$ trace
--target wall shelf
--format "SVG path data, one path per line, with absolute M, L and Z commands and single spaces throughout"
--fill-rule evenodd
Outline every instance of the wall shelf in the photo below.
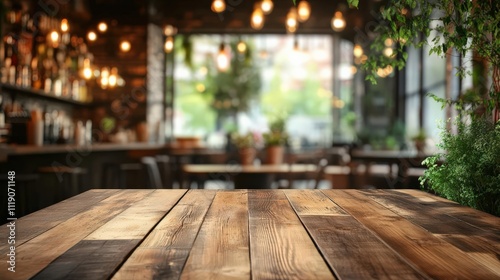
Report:
M 84 102 L 73 100 L 72 99 L 48 94 L 46 92 L 29 88 L 24 88 L 7 84 L 0 83 L 0 89 L 3 93 L 12 95 L 14 94 L 26 97 L 30 97 L 58 103 L 63 104 L 82 107 L 88 107 L 93 104 L 89 102 Z

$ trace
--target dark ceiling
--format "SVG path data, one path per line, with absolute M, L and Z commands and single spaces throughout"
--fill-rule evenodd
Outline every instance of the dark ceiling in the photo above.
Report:
M 219 15 L 211 11 L 210 7 L 212 0 L 152 0 L 148 1 L 134 0 L 71 0 L 59 10 L 58 15 L 74 19 L 78 21 L 82 28 L 93 26 L 98 22 L 104 20 L 121 25 L 144 25 L 149 21 L 162 25 L 170 24 L 176 26 L 180 33 L 240 33 L 244 34 L 259 33 L 286 33 L 285 26 L 285 20 L 287 12 L 293 4 L 292 0 L 273 0 L 275 6 L 273 12 L 267 16 L 264 28 L 258 31 L 253 30 L 250 26 L 250 17 L 255 1 L 235 0 L 226 0 L 228 8 L 225 12 Z M 360 1 L 358 9 L 348 7 L 346 0 L 309 0 L 312 12 L 310 19 L 306 22 L 300 24 L 297 33 L 319 34 L 334 34 L 330 26 L 330 21 L 336 9 L 343 9 L 347 23 L 347 27 L 340 35 L 345 38 L 352 40 L 357 37 L 362 37 L 381 22 L 376 18 L 380 15 L 380 9 L 387 0 L 370 0 Z M 35 3 L 40 3 L 40 1 L 31 0 Z

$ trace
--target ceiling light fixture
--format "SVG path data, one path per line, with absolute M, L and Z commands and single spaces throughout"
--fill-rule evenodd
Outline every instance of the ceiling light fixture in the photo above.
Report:
M 120 48 L 123 52 L 127 52 L 130 51 L 131 47 L 131 43 L 129 41 L 125 40 L 120 43 Z
M 90 31 L 89 33 L 88 31 L 87 37 L 89 41 L 95 41 L 97 39 L 97 35 L 94 31 Z
M 69 30 L 69 24 L 67 19 L 63 19 L 61 20 L 61 24 L 60 28 L 62 32 L 68 32 Z
M 256 30 L 259 30 L 263 28 L 264 24 L 264 16 L 263 12 L 260 8 L 256 8 L 253 12 L 251 18 L 251 27 Z
M 344 30 L 346 26 L 346 22 L 341 11 L 336 11 L 331 21 L 331 26 L 334 31 L 339 32 Z
M 266 15 L 270 14 L 272 12 L 274 5 L 272 0 L 262 0 L 261 3 L 260 7 L 263 13 Z
M 166 39 L 164 47 L 165 47 L 165 51 L 168 53 L 171 53 L 173 49 L 174 45 L 174 41 L 172 36 L 168 36 Z
M 211 10 L 216 13 L 220 13 L 224 12 L 226 8 L 226 4 L 224 0 L 213 0 L 212 4 L 211 5 Z
M 298 26 L 297 14 L 297 10 L 295 7 L 291 7 L 287 15 L 286 24 L 286 28 L 288 32 L 293 33 L 297 30 Z
M 311 11 L 311 7 L 308 1 L 303 0 L 298 3 L 298 19 L 300 22 L 304 22 L 308 20 L 310 16 Z
M 230 65 L 230 59 L 228 51 L 227 51 L 224 43 L 221 43 L 219 47 L 219 51 L 217 55 L 217 67 L 219 71 L 224 72 L 228 70 Z
M 100 22 L 98 25 L 98 30 L 101 32 L 106 32 L 108 28 L 108 25 L 104 22 Z

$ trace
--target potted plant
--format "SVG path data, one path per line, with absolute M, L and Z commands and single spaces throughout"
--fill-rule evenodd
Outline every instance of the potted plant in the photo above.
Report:
M 427 135 L 424 129 L 420 129 L 418 133 L 411 138 L 414 143 L 415 147 L 418 152 L 423 152 L 425 148 L 426 144 Z
M 240 163 L 243 165 L 252 165 L 255 159 L 256 155 L 256 147 L 255 149 L 256 141 L 256 136 L 250 132 L 246 134 L 233 133 L 231 138 L 234 145 L 238 148 L 238 152 L 240 159 Z
M 264 134 L 263 135 L 264 142 L 266 150 L 266 163 L 271 164 L 282 164 L 284 157 L 284 147 L 286 144 L 288 139 L 288 135 L 285 131 L 285 120 L 281 118 L 271 123 L 269 132 Z
M 419 48 L 429 44 L 430 52 L 449 58 L 453 51 L 464 57 L 472 53 L 473 61 L 473 72 L 464 67 L 458 67 L 458 76 L 472 75 L 475 90 L 472 97 L 467 93 L 467 99 L 452 100 L 449 93 L 445 99 L 438 99 L 445 105 L 453 105 L 462 110 L 457 125 L 457 133 L 452 133 L 450 127 L 442 129 L 442 143 L 438 145 L 446 152 L 429 158 L 425 162 L 429 169 L 422 178 L 421 182 L 440 195 L 458 202 L 500 216 L 500 191 L 499 146 L 500 90 L 500 42 L 498 36 L 500 32 L 500 19 L 498 11 L 500 7 L 500 1 L 461 1 L 445 0 L 439 1 L 417 0 L 389 1 L 381 12 L 381 22 L 372 35 L 371 54 L 363 67 L 368 73 L 367 78 L 376 84 L 376 71 L 389 66 L 400 69 L 405 66 L 408 55 L 407 50 L 410 45 Z M 396 45 L 392 56 L 377 55 L 384 50 L 386 39 L 392 39 Z M 347 0 L 351 5 L 357 6 L 359 1 L 355 0 Z M 488 86 L 489 75 L 492 79 L 491 87 Z

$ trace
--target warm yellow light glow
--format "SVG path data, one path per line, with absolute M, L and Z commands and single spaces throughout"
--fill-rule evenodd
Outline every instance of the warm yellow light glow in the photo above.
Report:
M 175 28 L 175 27 L 171 25 L 166 25 L 168 26 L 165 26 L 164 30 L 164 34 L 167 36 L 172 36 L 177 34 L 177 28 Z
M 206 88 L 204 84 L 200 83 L 199 82 L 196 86 L 197 91 L 201 93 L 202 92 L 204 92 Z
M 331 21 L 331 26 L 333 30 L 339 32 L 345 29 L 346 25 L 345 19 L 340 11 L 336 11 Z
M 382 78 L 384 78 L 390 75 L 393 71 L 393 67 L 389 65 L 387 67 L 383 68 L 379 68 L 377 71 L 377 75 Z
M 100 22 L 98 25 L 98 30 L 101 32 L 106 32 L 108 28 L 108 25 L 104 22 Z
M 393 44 L 393 40 L 390 38 L 386 38 L 388 39 L 385 39 L 384 43 L 386 47 L 391 47 Z
M 97 35 L 94 31 L 90 31 L 89 33 L 88 31 L 87 38 L 91 41 L 95 41 L 97 39 Z
M 199 71 L 202 76 L 206 76 L 208 72 L 208 68 L 204 66 L 202 66 L 199 70 Z
M 114 66 L 111 70 L 111 73 L 109 77 L 109 86 L 111 87 L 115 87 L 117 85 L 118 77 L 118 69 L 115 67 Z
M 101 76 L 100 83 L 102 88 L 107 88 L 107 87 L 109 84 L 109 69 L 106 67 L 101 70 L 101 73 L 100 78 Z
M 174 45 L 173 37 L 170 36 L 166 39 L 164 47 L 166 52 L 168 53 L 172 52 Z
M 358 58 L 362 56 L 363 54 L 363 50 L 361 46 L 357 44 L 356 44 L 353 49 L 353 53 L 354 57 Z
M 68 32 L 69 30 L 69 24 L 67 19 L 62 19 L 61 22 L 61 27 L 60 27 L 62 32 Z
M 228 70 L 229 69 L 230 61 L 229 54 L 226 49 L 224 44 L 222 43 L 220 46 L 219 51 L 217 55 L 217 67 L 219 71 L 224 72 Z
M 270 14 L 272 12 L 274 5 L 272 1 L 273 0 L 263 0 L 261 3 L 261 7 L 260 7 L 263 13 L 266 15 Z
M 226 8 L 226 4 L 224 0 L 215 0 L 212 2 L 211 9 L 212 11 L 216 13 L 220 13 L 224 12 Z
M 310 3 L 304 0 L 303 0 L 298 3 L 298 19 L 300 22 L 304 22 L 308 20 L 310 16 L 311 10 Z
M 83 71 L 83 77 L 88 80 L 91 79 L 93 74 L 91 68 L 84 68 Z
M 56 31 L 52 31 L 50 34 L 50 40 L 54 43 L 58 43 L 59 39 L 59 33 Z
M 123 52 L 127 52 L 130 51 L 131 47 L 131 45 L 129 41 L 128 41 L 125 40 L 120 43 L 120 48 Z
M 393 56 L 394 52 L 392 48 L 385 48 L 383 52 L 383 53 L 386 57 L 390 57 Z
M 237 45 L 237 49 L 239 53 L 245 53 L 247 49 L 246 43 L 242 41 L 240 41 Z
M 287 15 L 286 24 L 287 31 L 292 33 L 296 31 L 298 26 L 297 15 L 297 9 L 294 7 L 292 7 L 288 13 Z
M 251 24 L 252 28 L 258 30 L 262 29 L 262 28 L 264 24 L 264 15 L 261 9 L 255 9 L 252 14 L 251 19 Z

